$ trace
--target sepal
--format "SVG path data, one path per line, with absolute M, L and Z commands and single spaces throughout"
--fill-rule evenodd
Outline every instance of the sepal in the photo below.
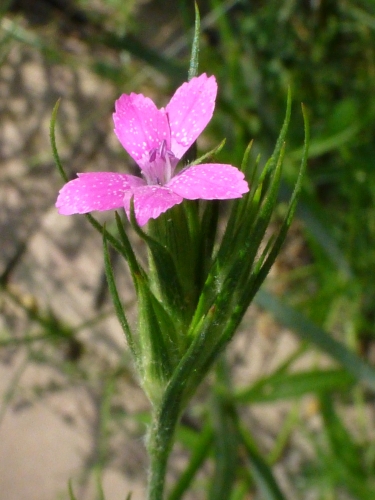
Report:
M 138 309 L 138 327 L 139 343 L 141 347 L 141 384 L 152 404 L 158 407 L 167 384 L 171 377 L 173 370 L 173 364 L 172 355 L 175 351 L 176 347 L 173 343 L 173 338 L 175 338 L 175 332 L 169 318 L 142 278 L 138 278 L 137 287 Z
M 150 283 L 156 295 L 163 303 L 169 314 L 174 317 L 174 320 L 179 328 L 183 327 L 183 321 L 186 305 L 185 294 L 181 284 L 180 275 L 174 258 L 170 249 L 172 247 L 164 241 L 159 241 L 142 230 L 138 224 L 135 217 L 133 200 L 131 200 L 130 211 L 130 219 L 132 226 L 140 238 L 146 243 L 149 253 L 149 268 Z M 163 216 L 160 220 L 153 221 L 148 225 L 157 227 L 164 223 Z

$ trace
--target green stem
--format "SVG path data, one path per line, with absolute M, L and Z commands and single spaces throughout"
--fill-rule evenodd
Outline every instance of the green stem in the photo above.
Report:
M 174 372 L 167 386 L 160 406 L 153 409 L 152 423 L 148 436 L 148 442 L 147 446 L 150 459 L 150 465 L 147 500 L 163 500 L 164 487 L 168 458 L 173 445 L 174 432 L 186 402 L 186 398 L 191 396 L 198 384 L 195 380 L 191 381 L 191 376 L 192 370 L 196 372 L 199 367 L 194 367 L 206 341 L 206 330 L 202 328 L 199 335 L 195 337 L 193 341 Z M 212 308 L 204 319 L 208 320 L 213 314 L 214 310 Z M 207 370 L 202 375 L 198 380 L 202 379 Z
M 178 407 L 173 405 L 169 408 L 164 405 L 160 410 L 154 412 L 151 426 L 148 437 L 148 450 L 150 461 L 150 466 L 148 482 L 148 500 L 162 500 L 163 498 L 168 459 L 173 445 L 174 432 L 179 418 L 179 414 Z

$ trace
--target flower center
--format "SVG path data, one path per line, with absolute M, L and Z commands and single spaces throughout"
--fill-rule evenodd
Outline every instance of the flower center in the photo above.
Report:
M 166 140 L 162 140 L 159 148 L 154 148 L 149 151 L 149 159 L 146 165 L 141 169 L 145 177 L 147 184 L 152 185 L 158 184 L 159 185 L 164 185 L 169 182 L 173 174 L 178 161 L 172 151 L 167 148 Z

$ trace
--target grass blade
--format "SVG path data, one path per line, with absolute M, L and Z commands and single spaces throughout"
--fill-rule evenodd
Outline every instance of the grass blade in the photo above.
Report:
M 277 372 L 270 375 L 259 380 L 249 388 L 242 389 L 236 393 L 236 400 L 241 403 L 257 403 L 274 401 L 292 398 L 298 398 L 309 393 L 314 393 L 327 392 L 335 390 L 347 390 L 355 381 L 354 377 L 344 369 L 333 369 L 329 370 L 313 370 L 295 373 L 281 373 Z
M 189 487 L 196 474 L 200 469 L 203 463 L 208 456 L 211 450 L 213 438 L 213 431 L 210 425 L 208 426 L 200 432 L 199 440 L 192 452 L 192 454 L 189 463 L 171 492 L 168 497 L 168 500 L 180 500 Z
M 242 442 L 245 448 L 251 467 L 251 474 L 262 495 L 261 498 L 265 500 L 285 500 L 285 499 L 274 478 L 271 469 L 262 457 L 256 448 L 252 439 L 244 428 L 238 425 L 238 429 L 239 433 L 242 438 Z
M 255 303 L 259 306 L 264 308 L 272 313 L 275 319 L 285 326 L 293 330 L 302 340 L 306 340 L 314 344 L 320 349 L 337 361 L 350 373 L 358 380 L 362 381 L 370 390 L 375 391 L 375 370 L 344 345 L 334 339 L 326 332 L 321 328 L 313 323 L 305 316 L 295 309 L 287 305 L 273 295 L 261 289 L 255 297 Z

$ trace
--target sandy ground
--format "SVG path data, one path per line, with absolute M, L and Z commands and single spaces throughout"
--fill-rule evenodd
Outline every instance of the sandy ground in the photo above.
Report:
M 50 310 L 68 326 L 77 326 L 103 313 L 104 317 L 93 327 L 79 330 L 77 347 L 84 345 L 83 359 L 85 374 L 67 374 L 66 365 L 69 361 L 69 343 L 31 343 L 27 346 L 2 349 L 0 356 L 0 420 L 0 500 L 51 500 L 55 498 L 67 498 L 67 483 L 72 478 L 79 499 L 95 497 L 95 474 L 98 458 L 99 413 L 104 387 L 102 371 L 107 372 L 124 358 L 125 342 L 106 300 L 100 309 L 95 303 L 102 283 L 103 266 L 100 238 L 82 217 L 62 217 L 57 214 L 54 204 L 58 190 L 62 183 L 52 161 L 48 133 L 51 111 L 58 97 L 62 98 L 57 127 L 57 134 L 62 158 L 69 174 L 84 170 L 119 170 L 124 167 L 119 146 L 112 136 L 111 113 L 116 96 L 112 86 L 101 81 L 80 66 L 73 69 L 66 65 L 52 64 L 31 47 L 12 41 L 5 48 L 5 57 L 0 74 L 0 232 L 1 236 L 0 275 L 9 274 L 7 282 L 8 292 L 1 297 L 0 331 L 6 339 L 35 334 L 41 329 L 37 322 L 30 322 L 22 306 L 46 316 Z M 136 498 L 141 498 L 145 479 L 145 452 L 140 444 L 143 428 L 139 426 L 131 430 L 125 429 L 117 442 L 119 458 L 110 455 L 102 479 L 107 499 L 123 498 L 131 490 Z M 136 393 L 124 407 L 130 412 L 147 408 L 147 404 L 139 391 L 128 385 L 126 393 Z M 124 299 L 132 302 L 131 288 L 125 278 L 123 285 L 130 289 Z M 90 367 L 94 359 L 98 366 Z

